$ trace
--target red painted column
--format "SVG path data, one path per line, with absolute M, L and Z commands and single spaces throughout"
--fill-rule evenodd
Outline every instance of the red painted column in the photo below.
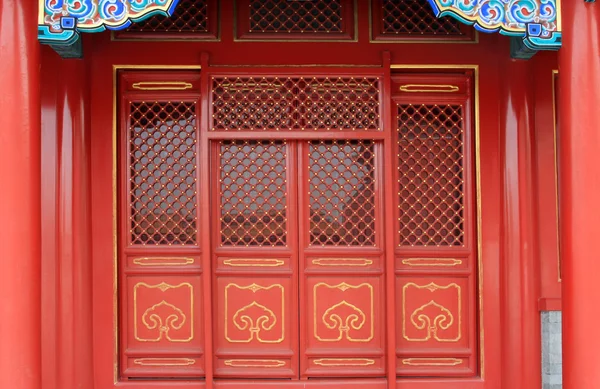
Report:
M 506 46 L 505 51 L 507 58 L 502 68 L 503 72 L 501 82 L 501 143 L 503 147 L 504 170 L 503 175 L 503 206 L 502 229 L 503 236 L 501 278 L 502 292 L 502 360 L 503 388 L 541 388 L 541 357 L 540 324 L 537 303 L 539 292 L 537 245 L 535 230 L 535 197 L 536 191 L 533 173 L 535 124 L 534 117 L 533 62 L 508 59 L 509 50 Z
M 0 388 L 23 389 L 39 389 L 41 385 L 40 372 L 41 368 L 40 269 L 40 109 L 39 46 L 37 40 L 37 24 L 38 2 L 29 0 L 1 0 L 0 6 L 0 264 Z
M 582 0 L 565 0 L 562 7 L 563 46 L 559 53 L 559 87 L 557 92 L 559 99 L 559 187 L 561 250 L 563 269 L 562 277 L 563 309 L 563 375 L 564 389 L 600 388 L 600 339 L 597 335 L 600 316 L 598 305 L 600 298 L 600 258 L 598 254 L 598 244 L 600 233 L 600 3 L 586 3 Z

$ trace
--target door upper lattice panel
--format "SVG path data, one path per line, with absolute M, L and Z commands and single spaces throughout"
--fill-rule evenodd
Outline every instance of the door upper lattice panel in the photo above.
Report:
M 129 148 L 130 236 L 130 243 L 134 245 L 197 245 L 197 215 L 196 148 L 197 136 L 195 102 L 158 102 L 131 102 L 130 107 L 130 117 L 128 138 Z
M 213 131 L 243 130 L 247 131 L 262 130 L 327 131 L 335 130 L 344 131 L 381 131 L 379 81 L 376 77 L 213 77 L 212 88 Z
M 463 114 L 461 105 L 425 104 L 420 105 L 402 104 L 398 106 L 397 120 L 398 124 L 399 185 L 400 211 L 400 246 L 464 246 L 465 227 L 464 222 L 464 168 L 463 163 L 464 147 Z
M 309 175 L 310 245 L 333 246 L 376 246 L 375 209 L 375 160 L 374 145 L 372 141 L 355 140 L 311 142 L 309 146 L 308 163 Z
M 261 141 L 237 140 L 220 142 L 220 164 L 219 168 L 220 186 L 220 245 L 225 246 L 287 246 L 287 146 L 285 141 Z

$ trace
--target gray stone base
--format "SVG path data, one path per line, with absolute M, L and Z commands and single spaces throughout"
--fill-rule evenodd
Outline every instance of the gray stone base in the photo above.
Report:
M 542 352 L 542 385 L 543 389 L 562 389 L 562 337 L 561 333 L 562 315 L 560 311 L 545 311 L 541 313 Z

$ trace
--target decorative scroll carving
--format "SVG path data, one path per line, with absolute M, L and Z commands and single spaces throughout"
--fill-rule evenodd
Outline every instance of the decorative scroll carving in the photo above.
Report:
M 232 283 L 225 286 L 225 300 L 224 327 L 226 340 L 231 343 L 249 343 L 255 341 L 262 343 L 281 343 L 285 337 L 285 316 L 284 287 L 280 284 L 274 284 L 267 286 L 262 286 L 255 283 L 245 286 Z
M 439 342 L 458 342 L 461 338 L 462 303 L 461 298 L 461 287 L 455 283 L 442 286 L 432 282 L 425 285 L 419 285 L 413 282 L 409 282 L 403 288 L 402 297 L 403 312 L 402 323 L 404 340 L 415 342 L 426 342 L 432 340 Z M 413 301 L 430 300 L 415 308 L 406 309 L 408 300 Z M 454 311 L 446 306 L 457 307 Z
M 455 366 L 463 364 L 463 359 L 452 358 L 406 358 L 402 360 L 402 364 L 412 366 Z
M 493 0 L 468 1 L 460 0 L 429 0 L 436 17 L 451 16 L 466 24 L 473 25 L 477 30 L 489 33 L 498 32 L 502 35 L 524 37 L 524 42 L 527 47 L 534 50 L 557 50 L 561 44 L 560 11 L 560 0 L 505 0 L 501 1 Z
M 193 327 L 193 286 L 187 282 L 176 285 L 171 285 L 164 282 L 155 285 L 151 285 L 144 282 L 139 282 L 134 287 L 133 293 L 134 297 L 133 305 L 134 313 L 134 336 L 137 341 L 144 342 L 159 342 L 163 340 L 171 342 L 189 342 L 194 338 Z M 151 292 L 156 289 L 161 290 L 160 294 Z M 182 291 L 176 293 L 177 289 Z M 180 303 L 184 301 L 185 305 Z M 185 300 L 181 299 L 185 296 Z
M 314 337 L 323 342 L 337 342 L 345 340 L 351 342 L 368 342 L 372 340 L 374 335 L 374 305 L 373 286 L 368 283 L 353 285 L 343 282 L 336 285 L 330 285 L 324 282 L 320 282 L 313 287 L 313 303 Z M 328 302 L 337 301 L 334 305 Z M 368 293 L 369 298 L 364 297 Z
M 170 366 L 187 366 L 195 364 L 195 359 L 187 358 L 171 358 L 167 357 L 159 358 L 153 358 L 147 357 L 149 358 L 138 358 L 134 360 L 134 364 L 144 366 L 157 366 L 161 367 Z
M 98 32 L 106 30 L 119 30 L 127 28 L 134 22 L 142 21 L 151 16 L 159 14 L 171 16 L 179 0 L 40 0 L 40 6 L 38 24 L 38 37 L 41 43 L 57 45 L 72 45 L 78 40 L 80 32 Z

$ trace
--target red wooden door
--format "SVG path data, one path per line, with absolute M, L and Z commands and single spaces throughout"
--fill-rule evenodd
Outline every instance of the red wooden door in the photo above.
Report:
M 210 371 L 219 379 L 261 378 L 414 377 L 473 376 L 477 371 L 477 263 L 470 75 L 398 74 L 391 77 L 392 92 L 387 102 L 393 128 L 382 131 L 379 78 L 276 77 L 257 79 L 215 77 L 208 101 L 201 97 L 197 73 L 124 73 L 121 79 L 121 130 L 119 134 L 119 205 L 121 372 L 126 378 L 203 377 Z
M 216 376 L 231 377 L 365 376 L 384 375 L 383 342 L 384 323 L 380 213 L 379 144 L 369 140 L 300 141 L 247 140 L 228 140 L 214 143 L 214 203 L 213 231 L 217 266 L 214 272 Z

